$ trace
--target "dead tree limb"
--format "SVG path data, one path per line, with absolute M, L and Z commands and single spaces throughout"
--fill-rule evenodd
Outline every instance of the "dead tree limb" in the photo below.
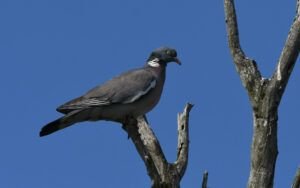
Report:
M 273 187 L 273 182 L 275 170 L 276 160 L 278 152 L 277 141 L 277 129 L 278 109 L 281 99 L 298 56 L 300 47 L 300 13 L 299 0 L 297 2 L 297 9 L 295 18 L 289 33 L 276 68 L 272 77 L 267 79 L 262 77 L 255 61 L 247 57 L 240 46 L 237 20 L 235 11 L 234 0 L 224 0 L 225 18 L 229 47 L 235 66 L 244 86 L 248 93 L 253 110 L 253 125 L 254 133 L 252 141 L 251 154 L 251 168 L 248 183 L 248 188 L 254 188 L 258 187 L 263 188 L 269 188 Z
M 128 135 L 132 140 L 137 150 L 145 164 L 149 175 L 152 181 L 152 188 L 178 188 L 181 180 L 185 172 L 187 166 L 188 160 L 189 133 L 189 113 L 193 105 L 188 103 L 185 107 L 183 113 L 178 114 L 178 139 L 177 156 L 177 160 L 173 163 L 169 163 L 166 159 L 160 145 L 158 140 L 148 124 L 146 117 L 140 117 L 136 119 L 130 119 L 123 123 L 123 128 L 128 134 Z

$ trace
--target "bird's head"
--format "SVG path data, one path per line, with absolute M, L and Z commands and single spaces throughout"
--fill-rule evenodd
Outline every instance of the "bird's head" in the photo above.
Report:
M 162 65 L 165 66 L 170 62 L 174 62 L 180 65 L 181 65 L 181 63 L 179 59 L 177 58 L 177 54 L 176 50 L 168 47 L 160 47 L 162 48 L 155 49 L 150 55 L 147 61 L 148 66 L 154 67 L 158 67 Z

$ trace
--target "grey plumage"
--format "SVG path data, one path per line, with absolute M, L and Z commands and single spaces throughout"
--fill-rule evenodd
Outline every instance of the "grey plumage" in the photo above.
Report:
M 176 62 L 180 65 L 180 62 L 177 57 L 177 52 L 173 49 L 165 47 L 153 51 L 149 57 L 145 66 L 141 68 L 132 70 L 124 73 L 89 91 L 84 95 L 78 98 L 72 100 L 58 107 L 57 111 L 66 115 L 44 126 L 40 132 L 40 136 L 44 136 L 67 127 L 76 123 L 84 121 L 90 121 L 105 120 L 123 122 L 128 116 L 133 117 L 137 117 L 145 114 L 151 110 L 158 102 L 162 92 L 165 79 L 165 69 L 168 62 Z

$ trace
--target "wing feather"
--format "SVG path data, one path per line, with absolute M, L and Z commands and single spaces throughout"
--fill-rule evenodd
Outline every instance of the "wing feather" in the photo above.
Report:
M 156 77 L 152 73 L 152 72 L 146 69 L 142 68 L 143 69 L 137 69 L 124 73 L 119 76 L 112 79 L 101 85 L 94 88 L 89 91 L 84 95 L 78 98 L 72 100 L 64 104 L 57 108 L 58 112 L 67 113 L 74 110 L 83 109 L 94 107 L 98 107 L 112 104 L 121 103 L 126 104 L 131 103 L 136 101 L 146 94 L 152 89 L 156 86 Z

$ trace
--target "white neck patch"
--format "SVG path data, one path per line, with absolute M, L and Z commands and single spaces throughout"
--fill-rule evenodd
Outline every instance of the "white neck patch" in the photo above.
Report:
M 161 65 L 157 62 L 159 62 L 159 60 L 160 59 L 156 58 L 150 61 L 148 61 L 148 65 L 152 67 L 158 67 Z

